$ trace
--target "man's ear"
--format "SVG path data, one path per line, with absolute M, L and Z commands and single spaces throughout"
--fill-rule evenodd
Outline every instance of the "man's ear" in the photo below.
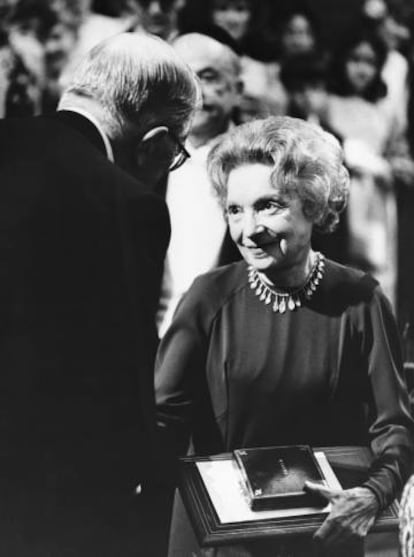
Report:
M 137 146 L 135 154 L 138 166 L 142 166 L 148 163 L 148 161 L 156 161 L 157 157 L 157 151 L 162 147 L 162 143 L 169 131 L 166 126 L 157 126 L 146 132 Z
M 165 126 L 158 126 L 156 127 L 151 129 L 147 132 L 146 133 L 141 140 L 141 142 L 144 142 L 158 140 L 168 134 L 169 129 Z

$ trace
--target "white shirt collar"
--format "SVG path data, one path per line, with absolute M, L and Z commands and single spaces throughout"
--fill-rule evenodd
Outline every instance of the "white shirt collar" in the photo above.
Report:
M 61 110 L 71 111 L 79 114 L 87 119 L 95 126 L 101 137 L 103 141 L 105 147 L 107 158 L 112 162 L 114 162 L 114 156 L 112 147 L 108 137 L 95 117 L 85 110 L 78 107 L 66 107 Z

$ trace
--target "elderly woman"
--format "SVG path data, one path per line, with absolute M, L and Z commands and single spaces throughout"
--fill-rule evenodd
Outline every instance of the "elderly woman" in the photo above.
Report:
M 364 537 L 378 513 L 395 497 L 408 475 L 413 453 L 412 426 L 404 380 L 397 329 L 390 307 L 377 282 L 370 276 L 332 262 L 312 250 L 311 238 L 314 227 L 328 231 L 334 227 L 347 199 L 348 174 L 342 163 L 342 151 L 336 139 L 320 128 L 299 119 L 281 117 L 252 122 L 234 129 L 213 149 L 209 161 L 210 176 L 222 204 L 233 239 L 243 256 L 243 260 L 199 277 L 186 294 L 159 349 L 156 373 L 156 393 L 160 423 L 176 444 L 177 452 L 186 451 L 189 438 L 196 454 L 219 453 L 241 447 L 300 444 L 321 445 L 370 444 L 375 456 L 368 480 L 361 486 L 340 492 L 322 492 L 332 503 L 332 510 L 315 537 L 329 548 Z M 198 555 L 197 550 L 183 549 L 184 527 L 176 507 L 169 555 Z M 215 550 L 214 555 L 277 555 L 277 549 L 269 542 L 236 549 Z

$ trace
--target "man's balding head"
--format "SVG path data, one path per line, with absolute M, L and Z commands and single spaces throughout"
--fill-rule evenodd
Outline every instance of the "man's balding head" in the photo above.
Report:
M 191 33 L 180 37 L 174 41 L 173 45 L 176 51 L 189 66 L 199 78 L 202 92 L 202 106 L 196 112 L 190 134 L 194 140 L 196 136 L 200 142 L 206 141 L 226 131 L 228 127 L 235 108 L 240 105 L 241 85 L 240 74 L 241 70 L 239 57 L 231 48 L 208 36 L 196 33 Z
M 182 153 L 179 142 L 184 140 L 188 133 L 193 113 L 199 99 L 199 88 L 194 74 L 172 47 L 157 37 L 146 34 L 123 33 L 110 38 L 93 48 L 86 56 L 77 68 L 59 103 L 59 109 L 80 109 L 87 112 L 96 119 L 112 143 L 116 164 L 151 186 L 155 185 Z
M 203 58 L 223 68 L 237 78 L 239 78 L 241 72 L 241 68 L 239 56 L 228 46 L 209 36 L 198 33 L 189 33 L 179 37 L 172 43 L 177 52 L 190 67 L 195 64 L 195 58 Z
M 197 85 L 193 74 L 173 48 L 158 38 L 145 34 L 123 33 L 105 40 L 90 51 L 76 69 L 68 86 L 63 94 L 59 107 L 63 109 L 68 105 L 72 106 L 89 99 L 98 105 L 105 113 L 107 128 L 109 124 L 119 129 L 110 133 L 124 132 L 130 126 L 134 127 L 134 133 L 143 132 L 150 126 L 164 124 L 180 137 L 186 133 L 198 96 Z

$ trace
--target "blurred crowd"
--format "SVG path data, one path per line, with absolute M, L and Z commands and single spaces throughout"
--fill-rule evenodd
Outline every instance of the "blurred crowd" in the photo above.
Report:
M 318 123 L 342 142 L 352 181 L 349 205 L 333 238 L 315 238 L 315 242 L 331 258 L 369 271 L 378 279 L 396 311 L 402 328 L 414 320 L 414 296 L 411 292 L 411 277 L 414 270 L 410 248 L 414 233 L 411 223 L 414 207 L 411 190 L 414 178 L 414 7 L 409 0 L 361 0 L 353 14 L 350 29 L 328 44 L 314 2 L 273 2 L 261 0 L 28 0 L 0 0 L 0 118 L 52 113 L 56 108 L 60 94 L 79 58 L 97 42 L 122 31 L 134 33 L 150 32 L 172 43 L 187 33 L 205 35 L 229 47 L 238 58 L 240 83 L 236 101 L 228 106 L 232 125 L 270 114 L 287 114 Z M 210 108 L 203 92 L 203 102 L 210 111 L 214 111 L 214 98 Z M 193 53 L 198 48 L 190 40 L 188 47 Z M 219 78 L 205 74 L 202 82 Z M 226 63 L 225 57 L 215 63 Z

